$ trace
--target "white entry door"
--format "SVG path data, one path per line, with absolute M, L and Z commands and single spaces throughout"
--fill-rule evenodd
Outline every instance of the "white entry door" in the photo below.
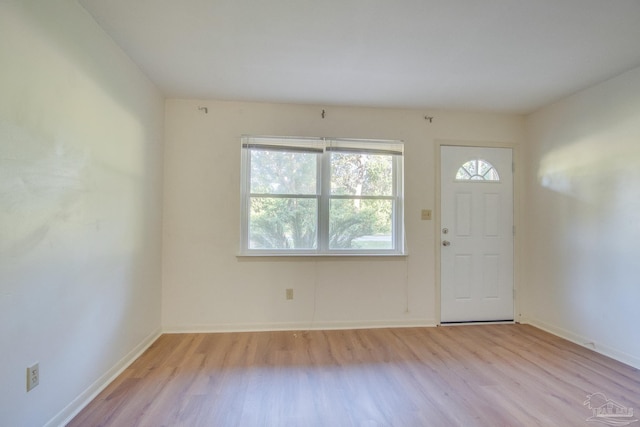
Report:
M 441 146 L 441 228 L 440 232 L 441 268 L 441 322 L 505 321 L 514 319 L 513 294 L 513 183 L 512 149 L 504 148 Z

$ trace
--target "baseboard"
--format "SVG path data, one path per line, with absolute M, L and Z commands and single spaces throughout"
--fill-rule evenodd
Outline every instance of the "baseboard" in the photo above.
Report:
M 524 317 L 520 319 L 520 323 L 529 324 L 540 329 L 560 337 L 601 354 L 640 370 L 640 358 L 599 343 L 591 338 L 585 337 L 536 319 L 526 318 Z
M 513 324 L 517 323 L 513 320 L 500 320 L 496 321 L 485 321 L 463 322 L 441 322 L 440 326 L 446 327 L 453 326 L 471 326 L 490 325 Z
M 255 323 L 206 324 L 186 325 L 167 325 L 162 329 L 166 333 L 205 333 L 228 332 L 247 332 L 272 331 L 326 330 L 357 329 L 395 328 L 408 327 L 434 327 L 438 325 L 437 321 L 433 319 L 402 319 L 398 320 L 362 321 L 325 321 L 303 322 Z
M 161 335 L 162 331 L 158 328 L 149 335 L 138 345 L 119 361 L 110 369 L 83 392 L 61 411 L 48 422 L 45 425 L 45 427 L 64 426 L 68 423 L 105 388 L 146 350 Z

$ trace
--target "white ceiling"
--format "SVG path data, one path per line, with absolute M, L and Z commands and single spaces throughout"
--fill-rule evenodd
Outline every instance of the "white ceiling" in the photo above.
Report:
M 77 0 L 168 97 L 385 107 L 435 108 L 527 113 L 569 94 L 640 65 L 640 0 Z

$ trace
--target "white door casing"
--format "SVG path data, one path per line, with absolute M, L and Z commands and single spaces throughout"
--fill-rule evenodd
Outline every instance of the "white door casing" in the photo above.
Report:
M 441 257 L 441 323 L 514 320 L 513 294 L 513 223 L 513 183 L 512 150 L 508 148 L 441 146 L 441 228 L 439 232 Z M 488 169 L 492 165 L 497 175 Z M 458 174 L 461 167 L 466 164 L 465 168 Z

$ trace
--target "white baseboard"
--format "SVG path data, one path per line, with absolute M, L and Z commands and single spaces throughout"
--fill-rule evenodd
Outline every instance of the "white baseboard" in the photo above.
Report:
M 401 319 L 399 320 L 361 321 L 325 321 L 303 322 L 256 323 L 203 324 L 187 325 L 165 325 L 163 329 L 165 333 L 205 333 L 230 332 L 284 331 L 315 330 L 365 329 L 386 328 L 415 327 L 434 327 L 438 325 L 437 321 L 433 319 Z
M 61 411 L 48 422 L 45 425 L 45 427 L 64 426 L 68 423 L 105 388 L 148 348 L 162 333 L 159 327 L 149 335 L 139 344 L 83 392 Z
M 440 324 L 440 326 L 444 327 L 467 326 L 474 326 L 491 325 L 514 324 L 517 322 L 513 320 L 508 320 L 506 321 L 491 321 L 461 322 L 445 322 Z
M 640 370 L 640 358 L 621 351 L 617 349 L 604 345 L 591 338 L 585 337 L 536 319 L 522 317 L 519 323 L 529 324 L 552 334 L 560 337 L 601 354 Z

